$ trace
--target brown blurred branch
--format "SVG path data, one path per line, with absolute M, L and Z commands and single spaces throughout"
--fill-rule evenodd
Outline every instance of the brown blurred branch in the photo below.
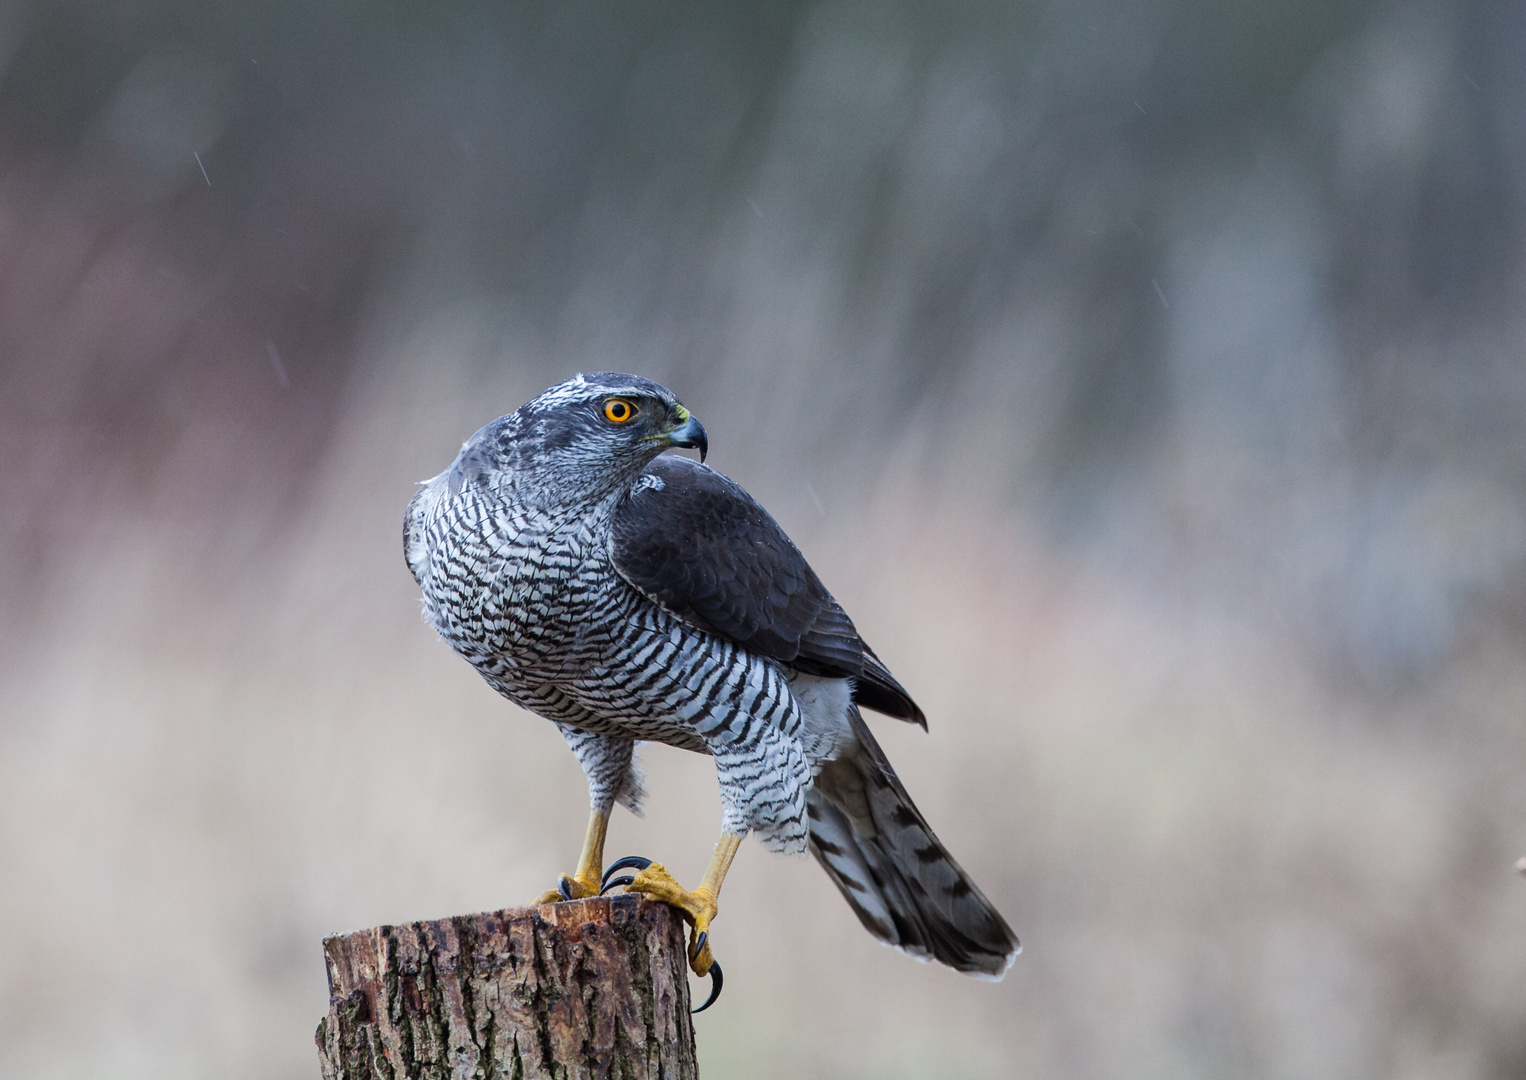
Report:
M 433 1076 L 478 1077 L 623 1077 L 683 1080 L 697 1077 L 682 921 L 671 908 L 633 896 L 617 896 L 377 928 L 324 939 L 330 989 L 330 1009 L 316 1033 L 324 1080 Z

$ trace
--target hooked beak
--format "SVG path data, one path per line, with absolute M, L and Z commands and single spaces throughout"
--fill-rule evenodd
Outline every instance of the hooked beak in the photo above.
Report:
M 704 461 L 709 446 L 705 430 L 698 420 L 682 406 L 678 406 L 677 415 L 682 422 L 663 437 L 668 445 L 674 447 L 699 449 L 700 461 Z

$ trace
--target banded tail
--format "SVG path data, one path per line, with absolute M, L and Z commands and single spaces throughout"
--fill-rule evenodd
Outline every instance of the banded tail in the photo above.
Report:
M 1021 948 L 1009 926 L 939 841 L 916 808 L 855 708 L 848 713 L 858 743 L 823 765 L 806 797 L 811 851 L 868 930 L 880 940 L 920 959 L 934 959 L 958 971 L 988 979 L 1001 979 Z

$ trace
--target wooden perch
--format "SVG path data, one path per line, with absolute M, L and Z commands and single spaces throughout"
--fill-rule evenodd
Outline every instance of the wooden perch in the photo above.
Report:
M 626 1078 L 687 1080 L 698 1077 L 685 958 L 684 922 L 672 908 L 630 894 L 364 930 L 323 940 L 330 988 L 329 1012 L 316 1031 L 324 1080 L 368 1080 L 384 1078 Z

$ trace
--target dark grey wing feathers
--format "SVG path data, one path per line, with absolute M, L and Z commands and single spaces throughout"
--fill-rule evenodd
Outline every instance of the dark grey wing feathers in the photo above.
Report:
M 922 711 L 859 637 L 851 621 L 779 525 L 745 490 L 723 475 L 687 458 L 665 456 L 655 459 L 614 514 L 610 553 L 615 568 L 637 589 L 680 619 L 809 675 L 855 679 L 855 699 L 865 707 L 926 726 Z
M 917 723 L 925 729 L 927 725 L 923 713 L 868 645 L 863 645 L 863 671 L 856 681 L 854 698 L 863 707 L 895 717 Z

